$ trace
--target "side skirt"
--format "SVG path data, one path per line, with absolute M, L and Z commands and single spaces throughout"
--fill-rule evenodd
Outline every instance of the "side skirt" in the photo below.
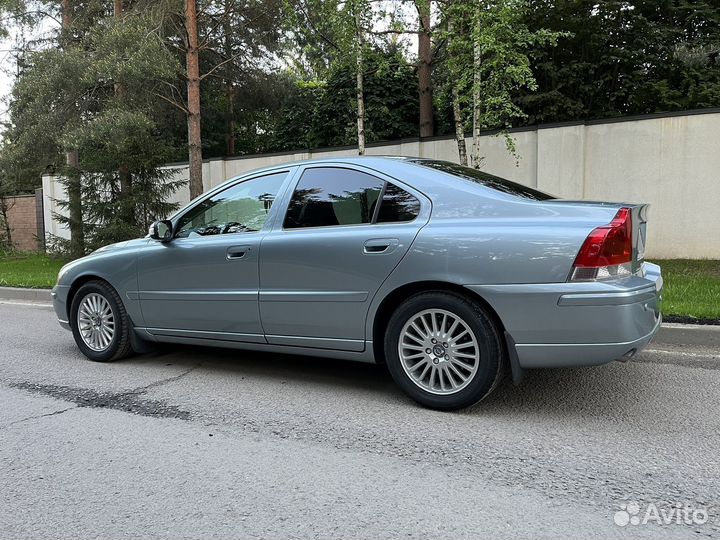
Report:
M 203 338 L 174 335 L 160 335 L 150 332 L 145 328 L 135 327 L 136 332 L 144 339 L 157 342 L 184 344 L 198 346 L 204 346 L 279 353 L 321 357 L 355 361 L 367 363 L 376 363 L 373 353 L 372 342 L 365 342 L 365 351 L 358 352 L 323 348 L 318 348 L 250 342 L 212 338 Z

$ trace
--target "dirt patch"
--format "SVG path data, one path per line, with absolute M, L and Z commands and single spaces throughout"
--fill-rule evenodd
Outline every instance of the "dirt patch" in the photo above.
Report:
M 93 390 L 63 386 L 36 384 L 28 382 L 10 383 L 12 387 L 74 403 L 80 407 L 112 409 L 143 416 L 189 420 L 191 416 L 190 412 L 184 410 L 160 400 L 145 399 L 142 391 L 108 392 L 98 392 Z

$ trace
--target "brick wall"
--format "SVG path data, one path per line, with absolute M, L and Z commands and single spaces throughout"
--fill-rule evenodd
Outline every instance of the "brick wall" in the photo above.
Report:
M 39 249 L 38 242 L 38 237 L 42 238 L 42 232 L 38 230 L 38 213 L 35 194 L 18 196 L 7 197 L 8 210 L 7 213 L 11 231 L 11 237 L 14 248 L 20 251 L 36 251 Z

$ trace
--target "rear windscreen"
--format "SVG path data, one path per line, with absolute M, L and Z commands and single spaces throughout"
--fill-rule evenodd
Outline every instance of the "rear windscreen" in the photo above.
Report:
M 410 159 L 409 162 L 422 166 L 434 169 L 484 186 L 501 192 L 532 200 L 542 201 L 555 199 L 555 197 L 546 193 L 522 185 L 503 178 L 486 173 L 476 169 L 445 161 L 421 159 Z

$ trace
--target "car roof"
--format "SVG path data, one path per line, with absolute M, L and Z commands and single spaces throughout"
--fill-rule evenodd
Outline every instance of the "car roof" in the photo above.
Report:
M 278 163 L 245 172 L 225 182 L 217 187 L 223 187 L 241 178 L 260 173 L 276 171 L 283 168 L 327 164 L 340 165 L 344 164 L 358 166 L 384 175 L 416 190 L 433 200 L 441 198 L 449 202 L 454 201 L 456 205 L 469 196 L 480 196 L 509 201 L 517 201 L 519 197 L 480 183 L 476 183 L 431 166 L 423 166 L 423 162 L 432 163 L 443 163 L 437 159 L 408 156 L 382 155 L 362 156 L 351 155 L 347 156 L 329 156 Z
M 423 167 L 419 167 L 414 163 L 422 161 L 431 161 L 430 159 L 410 156 L 396 156 L 390 155 L 366 156 L 349 155 L 351 156 L 332 156 L 290 161 L 281 163 L 277 163 L 246 171 L 223 183 L 225 184 L 246 176 L 267 171 L 272 171 L 288 167 L 300 167 L 309 165 L 336 164 L 346 164 L 359 166 L 374 170 L 380 173 L 385 174 L 418 189 L 422 189 L 422 185 L 428 182 L 433 184 L 446 183 L 446 179 L 442 182 L 438 182 L 438 171 Z M 424 180 L 419 183 L 418 180 Z

